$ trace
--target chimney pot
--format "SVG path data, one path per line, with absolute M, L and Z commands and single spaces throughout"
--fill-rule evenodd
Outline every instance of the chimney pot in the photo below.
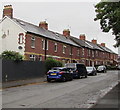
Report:
M 43 21 L 39 23 L 39 27 L 41 27 L 47 30 L 48 30 L 48 23 L 45 21 Z
M 81 34 L 79 37 L 80 40 L 86 40 L 86 38 L 85 34 Z
M 4 5 L 3 13 L 3 17 L 6 16 L 11 17 L 9 18 L 13 18 L 13 10 L 12 5 L 6 5 L 5 7 Z
M 105 43 L 101 43 L 101 46 L 105 47 Z
M 97 40 L 94 40 L 93 38 L 92 42 L 93 44 L 97 44 Z
M 65 29 L 63 30 L 63 34 L 65 37 L 69 37 L 70 35 L 70 30 L 69 29 Z

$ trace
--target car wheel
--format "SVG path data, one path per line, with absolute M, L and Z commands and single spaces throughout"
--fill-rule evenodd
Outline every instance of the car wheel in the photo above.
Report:
M 66 82 L 66 77 L 64 75 L 62 78 L 63 83 L 64 82 Z
M 85 78 L 87 78 L 87 75 L 85 75 Z
M 47 82 L 52 82 L 50 81 L 52 80 L 47 78 Z
M 78 79 L 82 79 L 81 75 L 78 75 Z
M 73 79 L 73 77 L 71 77 L 69 81 L 72 81 Z
M 97 75 L 95 74 L 97 73 L 93 73 L 93 76 Z

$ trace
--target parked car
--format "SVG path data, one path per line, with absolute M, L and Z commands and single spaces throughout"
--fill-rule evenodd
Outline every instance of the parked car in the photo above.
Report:
M 79 78 L 79 79 L 83 77 L 83 75 L 86 79 L 87 77 L 87 72 L 86 68 L 84 64 L 76 63 L 68 63 L 64 65 L 66 66 L 65 67 L 69 68 L 70 69 L 71 67 L 71 73 L 73 74 L 73 78 Z
M 68 68 L 64 67 L 55 67 L 53 68 L 47 72 L 47 81 L 50 82 L 52 80 L 57 80 L 55 81 L 60 80 L 64 82 L 69 80 L 69 81 L 73 80 L 73 78 L 72 74 L 69 70 Z
M 102 65 L 100 66 L 98 66 L 97 71 L 97 72 L 101 72 L 106 73 L 107 71 L 106 70 L 106 66 Z
M 95 67 L 86 67 L 87 71 L 87 74 L 90 75 L 97 75 L 97 71 Z

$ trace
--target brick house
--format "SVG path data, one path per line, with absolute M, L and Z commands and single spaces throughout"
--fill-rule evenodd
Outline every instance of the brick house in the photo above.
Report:
M 116 60 L 114 59 L 118 56 L 116 54 L 106 47 L 102 45 L 98 45 L 96 40 L 92 40 L 92 42 L 86 40 L 86 39 L 85 35 L 80 35 L 79 38 L 74 37 L 70 35 L 70 30 L 68 29 L 63 30 L 62 34 L 54 32 L 49 30 L 48 25 L 48 23 L 44 22 L 46 21 L 40 22 L 38 26 L 32 24 L 19 19 L 14 18 L 13 15 L 13 9 L 11 5 L 6 5 L 8 6 L 4 6 L 3 14 L 3 18 L 0 22 L 0 29 L 1 33 L 0 44 L 0 53 L 1 53 L 6 50 L 10 50 L 19 52 L 20 53 L 25 56 L 25 60 L 35 60 L 44 61 L 46 58 L 51 57 L 55 59 L 59 60 L 65 63 L 74 62 L 84 63 L 88 66 L 96 65 L 99 64 L 107 64 L 106 62 L 109 61 Z M 105 63 L 104 63 L 105 59 L 106 61 Z

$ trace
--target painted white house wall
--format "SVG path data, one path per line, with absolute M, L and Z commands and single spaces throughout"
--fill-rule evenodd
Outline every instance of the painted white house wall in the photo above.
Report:
M 1 53 L 6 50 L 14 51 L 18 52 L 23 55 L 24 55 L 25 47 L 24 49 L 25 45 L 25 32 L 22 28 L 9 18 L 7 17 L 5 17 L 1 23 L 0 21 L 0 37 L 1 35 L 0 40 L 0 53 Z M 22 33 L 24 34 L 23 38 L 24 36 L 24 43 L 22 44 L 17 43 L 19 42 L 19 34 Z M 24 47 L 21 49 L 17 48 L 20 46 Z

